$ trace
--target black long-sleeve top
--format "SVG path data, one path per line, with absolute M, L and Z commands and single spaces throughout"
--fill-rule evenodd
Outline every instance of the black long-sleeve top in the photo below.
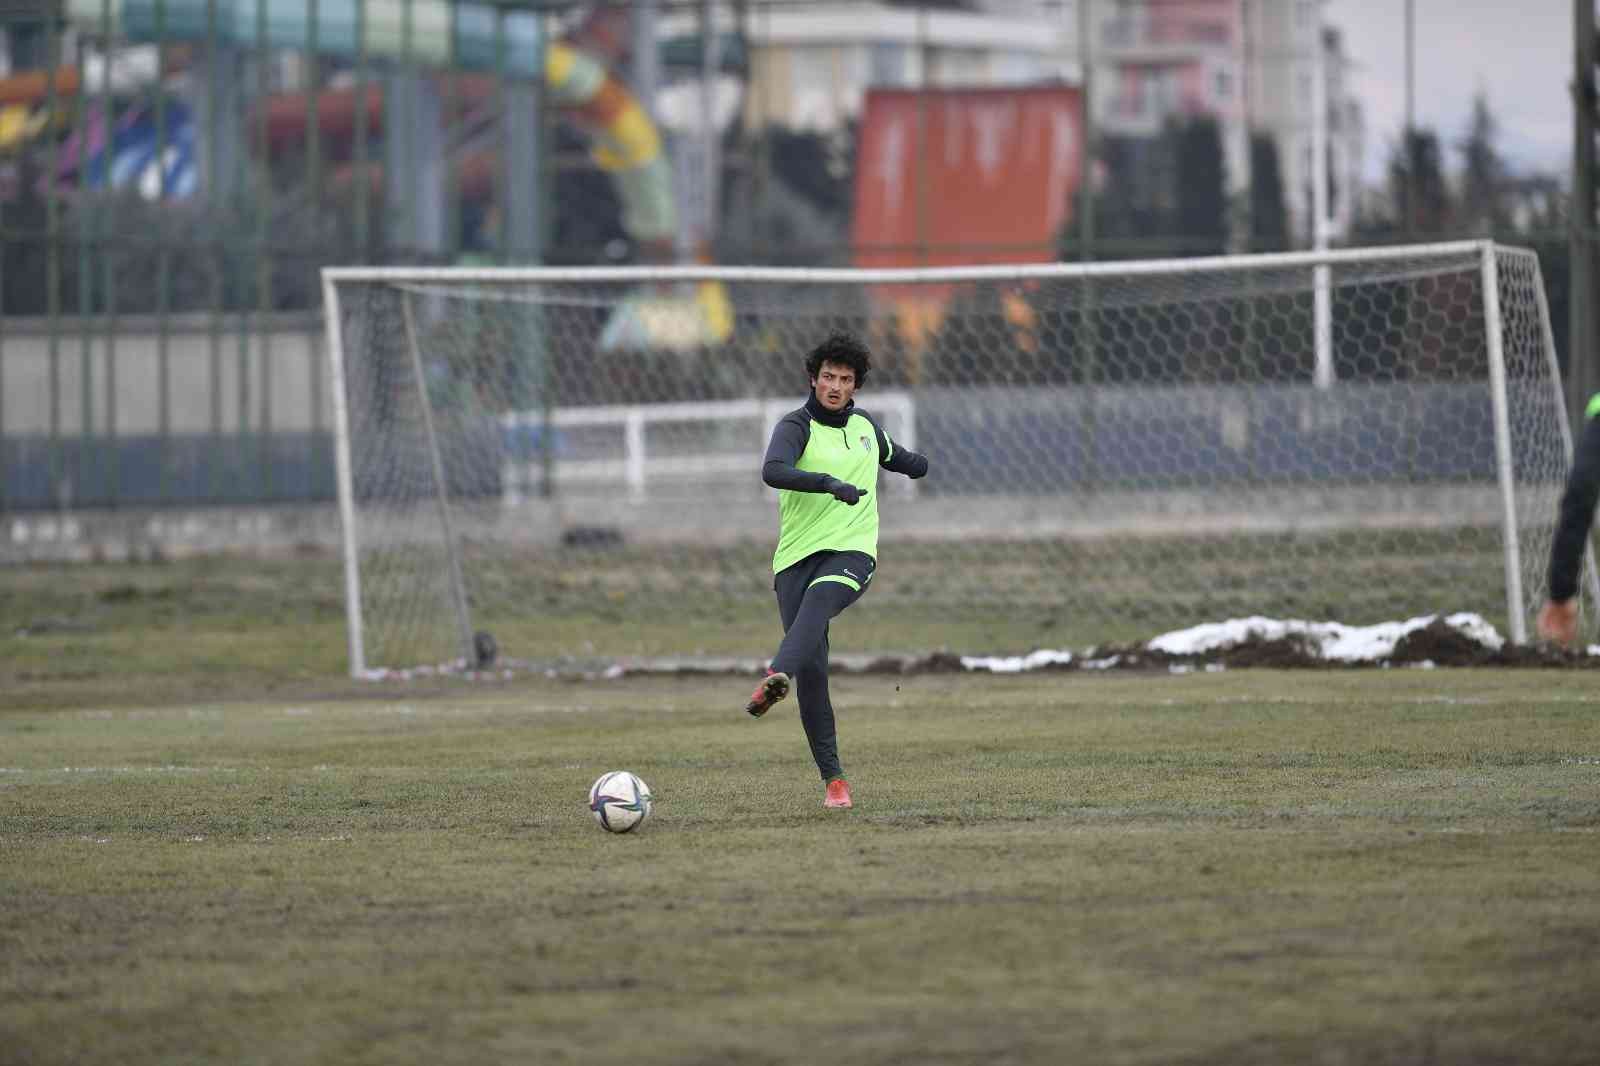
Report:
M 926 476 L 929 463 L 925 456 L 891 444 L 876 417 L 856 408 L 853 401 L 840 412 L 829 411 L 812 393 L 801 408 L 786 415 L 775 429 L 763 461 L 762 480 L 772 488 L 816 493 L 827 492 L 833 477 L 827 473 L 802 471 L 794 465 L 805 451 L 809 441 L 812 422 L 843 430 L 853 414 L 865 418 L 875 434 L 880 464 L 884 469 L 915 479 Z
M 1548 594 L 1551 601 L 1564 601 L 1572 598 L 1577 592 L 1585 548 L 1600 492 L 1600 417 L 1593 417 L 1600 409 L 1600 395 L 1590 403 L 1590 414 L 1576 449 L 1572 466 L 1560 504 L 1559 519 L 1552 542 L 1549 566 Z

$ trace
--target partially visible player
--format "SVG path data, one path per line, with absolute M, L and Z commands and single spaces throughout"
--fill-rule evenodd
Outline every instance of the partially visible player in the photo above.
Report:
M 786 696 L 792 683 L 797 686 L 801 721 L 825 787 L 824 807 L 849 808 L 853 802 L 838 755 L 834 713 L 828 687 L 828 622 L 864 594 L 876 568 L 879 522 L 876 488 L 879 468 L 914 478 L 926 476 L 929 460 L 896 444 L 873 416 L 854 406 L 854 392 L 864 384 L 871 367 L 869 348 L 849 333 L 835 332 L 809 353 L 804 364 L 812 388 L 804 406 L 784 416 L 776 426 L 764 458 L 763 482 L 779 491 L 780 536 L 773 560 L 774 586 L 785 635 L 767 673 L 747 703 L 746 711 L 757 719 Z
M 1578 585 L 1584 554 L 1600 491 L 1600 416 L 1600 393 L 1590 400 L 1585 413 L 1585 427 L 1575 452 L 1573 463 L 1560 504 L 1558 524 L 1552 541 L 1549 565 L 1548 596 L 1537 617 L 1536 628 L 1540 637 L 1564 646 L 1571 646 L 1577 638 L 1578 620 Z

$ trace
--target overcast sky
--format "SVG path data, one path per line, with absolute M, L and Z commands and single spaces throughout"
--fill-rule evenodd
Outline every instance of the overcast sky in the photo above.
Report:
M 1568 86 L 1572 72 L 1572 0 L 1415 0 L 1415 107 L 1417 124 L 1432 127 L 1440 134 L 1452 170 L 1460 159 L 1453 147 L 1464 131 L 1475 94 L 1481 87 L 1499 124 L 1499 146 L 1516 173 L 1545 169 L 1565 175 L 1570 167 L 1572 110 Z M 1346 50 L 1353 63 L 1352 84 L 1365 109 L 1367 126 L 1365 170 L 1369 181 L 1381 180 L 1391 149 L 1404 125 L 1406 93 L 1405 0 L 1326 0 L 1325 18 L 1345 33 Z

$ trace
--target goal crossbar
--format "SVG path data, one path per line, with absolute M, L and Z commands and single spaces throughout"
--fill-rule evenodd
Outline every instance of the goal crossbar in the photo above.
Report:
M 1523 250 L 1485 240 L 1367 248 L 1110 262 L 1017 264 L 916 268 L 829 268 L 690 265 L 604 267 L 323 267 L 322 278 L 331 282 L 504 284 L 577 282 L 629 284 L 706 281 L 809 284 L 885 284 L 919 282 L 988 281 L 1137 277 L 1278 269 L 1481 255 L 1487 250 L 1519 251 Z

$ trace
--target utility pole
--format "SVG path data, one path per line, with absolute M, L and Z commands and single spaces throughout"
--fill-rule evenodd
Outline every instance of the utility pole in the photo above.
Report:
M 1247 253 L 1257 251 L 1254 245 L 1255 227 L 1258 221 L 1254 218 L 1257 175 L 1255 171 L 1251 65 L 1253 61 L 1251 20 L 1253 16 L 1250 0 L 1240 0 L 1239 7 L 1240 41 L 1240 123 L 1243 127 L 1244 145 L 1243 157 L 1245 173 L 1242 219 L 1238 228 L 1242 235 L 1242 248 Z
M 720 64 L 720 43 L 712 0 L 701 0 L 699 15 L 701 37 L 700 136 L 701 169 L 700 173 L 702 212 L 699 220 L 698 247 L 693 250 L 693 257 L 704 256 L 711 262 L 720 219 L 721 152 L 720 131 L 716 116 L 716 85 Z
M 1405 117 L 1402 142 L 1402 158 L 1404 162 L 1404 216 L 1403 223 L 1406 240 L 1415 240 L 1417 225 L 1417 190 L 1413 144 L 1415 125 L 1415 19 L 1414 0 L 1406 0 L 1404 13 L 1405 35 Z
M 1095 228 L 1095 205 L 1094 172 L 1097 149 L 1093 91 L 1093 60 L 1092 37 L 1094 26 L 1091 8 L 1092 0 L 1077 0 L 1077 42 L 1079 53 L 1080 87 L 1080 101 L 1082 120 L 1082 143 L 1080 149 L 1079 188 L 1079 214 L 1080 258 L 1086 262 L 1094 259 Z
M 1598 306 L 1594 287 L 1600 280 L 1596 260 L 1600 253 L 1600 242 L 1596 238 L 1596 121 L 1600 103 L 1596 82 L 1597 49 L 1595 0 L 1573 0 L 1575 60 L 1572 85 L 1574 110 L 1573 181 L 1570 215 L 1570 302 L 1567 397 L 1572 424 L 1578 425 L 1589 397 L 1600 391 L 1600 328 L 1596 327 Z
M 641 107 L 654 119 L 656 112 L 656 96 L 661 78 L 661 68 L 658 38 L 659 0 L 634 0 L 631 24 L 632 38 L 630 44 L 630 83 Z
M 1312 201 L 1311 220 L 1313 249 L 1318 252 L 1326 251 L 1328 246 L 1328 111 L 1323 13 L 1321 0 L 1313 5 L 1314 17 L 1312 49 Z M 1330 388 L 1333 381 L 1330 269 L 1324 263 L 1314 267 L 1314 355 L 1313 382 L 1318 389 Z

